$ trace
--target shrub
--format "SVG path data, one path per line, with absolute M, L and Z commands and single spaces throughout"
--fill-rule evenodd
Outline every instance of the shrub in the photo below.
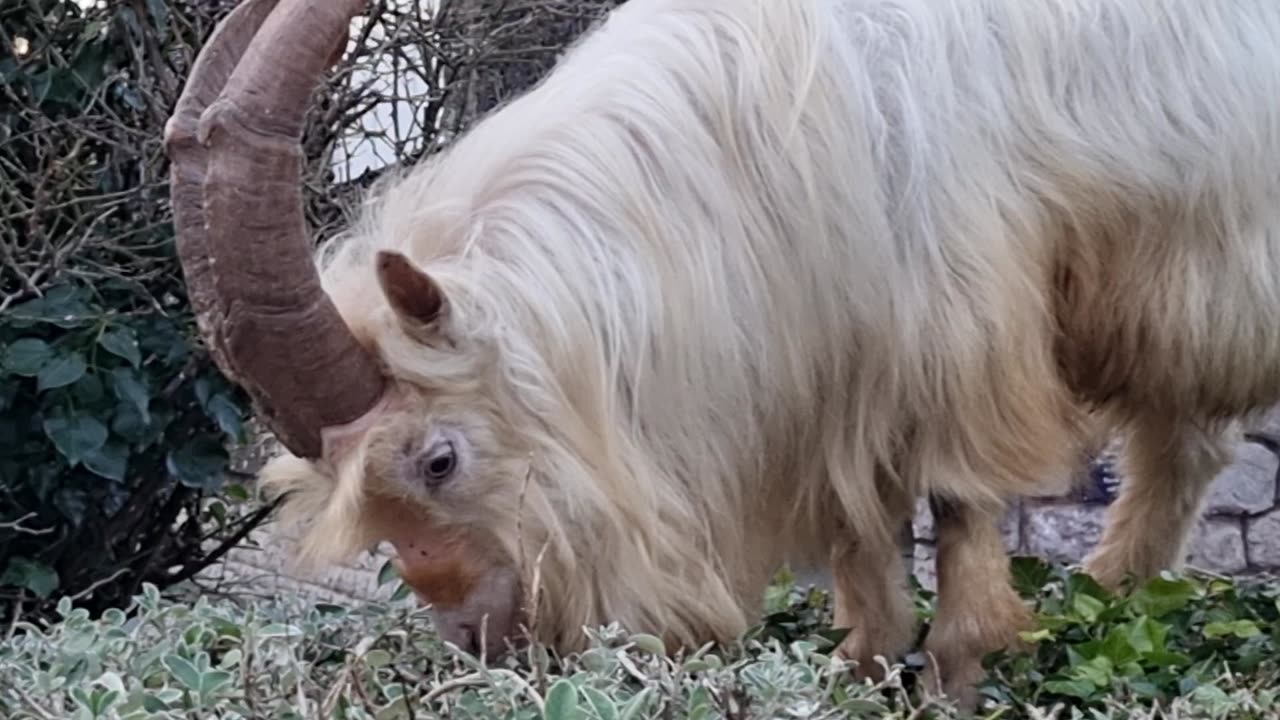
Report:
M 1266 690 L 1257 698 L 1274 697 L 1280 687 L 1280 587 L 1273 583 L 1163 574 L 1123 597 L 1107 592 L 1088 576 L 1028 558 L 1016 558 L 1013 567 L 1020 593 L 1035 598 L 1040 628 L 1023 636 L 1034 645 L 1033 652 L 990 658 L 998 681 L 987 689 L 987 696 L 998 701 L 1023 700 L 1038 704 L 1063 703 L 1074 706 L 1102 703 L 1167 705 L 1176 697 L 1189 695 L 1207 703 L 1228 704 L 1228 689 L 1242 678 L 1253 678 L 1246 685 Z
M 199 351 L 174 256 L 160 131 L 183 52 L 188 52 L 200 24 L 170 14 L 162 2 L 81 10 L 75 3 L 33 2 L 6 5 L 0 16 L 5 31 L 0 71 L 5 90 L 0 119 L 0 256 L 0 451 L 0 616 L 48 614 L 55 593 L 82 595 L 93 610 L 126 602 L 147 581 L 164 587 L 194 574 L 219 553 L 215 546 L 232 544 L 263 517 L 265 511 L 230 513 L 221 485 L 228 462 L 227 443 L 243 440 L 244 401 Z
M 502 663 L 487 665 L 437 640 L 420 610 L 378 603 L 349 608 L 291 600 L 243 605 L 199 600 L 192 607 L 166 602 L 147 585 L 130 613 L 111 610 L 96 622 L 66 601 L 59 606 L 61 621 L 50 629 L 25 628 L 0 648 L 0 715 L 18 720 L 58 717 L 119 719 L 166 718 L 478 718 L 611 720 L 625 718 L 956 718 L 948 703 L 922 699 L 911 668 L 896 664 L 882 684 L 858 683 L 831 653 L 828 598 L 822 593 L 780 584 L 771 590 L 772 613 L 731 647 L 707 647 L 668 660 L 656 637 L 628 634 L 615 626 L 595 630 L 588 651 L 559 661 L 535 646 Z M 1169 576 L 1153 581 L 1130 600 L 1097 600 L 1099 593 L 1086 578 L 1031 561 L 1019 560 L 1024 578 L 1045 581 L 1030 594 L 1040 607 L 1040 643 L 1034 653 L 993 659 L 992 702 L 980 718 L 1254 719 L 1272 716 L 1277 698 L 1276 593 L 1261 586 Z M 1108 658 L 1117 672 L 1085 694 L 1054 685 L 1080 676 L 1095 681 L 1099 658 Z M 919 608 L 927 618 L 933 598 L 919 591 Z M 1187 680 L 1174 680 L 1169 667 L 1180 668 Z

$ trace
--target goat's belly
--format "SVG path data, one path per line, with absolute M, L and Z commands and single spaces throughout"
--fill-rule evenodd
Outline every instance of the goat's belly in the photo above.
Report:
M 1280 261 L 1280 212 L 1276 216 L 1243 228 L 1232 222 L 1170 224 L 1159 232 L 1139 229 L 1131 236 L 1075 241 L 1057 277 L 1058 359 L 1070 388 L 1084 399 L 1128 414 L 1171 413 L 1190 418 L 1236 417 L 1280 402 Z

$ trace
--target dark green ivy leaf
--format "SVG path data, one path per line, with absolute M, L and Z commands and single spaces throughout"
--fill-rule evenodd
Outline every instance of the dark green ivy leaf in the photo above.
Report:
M 44 564 L 21 557 L 14 557 L 10 561 L 4 573 L 0 577 L 0 584 L 25 588 L 41 598 L 47 597 L 55 591 L 59 585 L 59 578 L 56 570 Z
M 1091 698 L 1097 693 L 1097 689 L 1089 682 L 1081 680 L 1054 680 L 1043 683 L 1043 689 L 1052 693 L 1087 700 Z
M 144 424 L 149 423 L 149 413 L 150 395 L 142 380 L 134 372 L 127 368 L 120 367 L 111 371 L 112 385 L 117 398 L 136 409 Z
M 79 403 L 90 405 L 96 403 L 101 400 L 104 394 L 103 386 L 101 381 L 94 373 L 90 372 L 84 375 L 76 382 L 72 385 L 71 390 L 73 395 Z
M 77 527 L 83 524 L 85 514 L 89 506 L 90 500 L 87 494 L 82 489 L 63 487 L 54 492 L 53 503 L 60 511 L 68 519 Z
M 169 472 L 186 486 L 201 489 L 212 489 L 220 484 L 229 459 L 228 454 L 220 442 L 207 437 L 194 437 L 180 448 L 168 454 L 166 461 Z
M 89 322 L 95 314 L 86 301 L 82 289 L 70 286 L 59 286 L 50 290 L 42 297 L 38 297 L 13 307 L 9 312 L 9 319 L 16 321 L 14 325 L 28 325 L 40 323 L 47 323 L 63 328 L 74 328 Z
M 95 451 L 87 455 L 83 461 L 85 467 L 99 476 L 119 482 L 123 481 L 127 470 L 129 452 L 127 446 L 118 442 L 107 442 Z
M 102 333 L 98 339 L 98 343 L 107 351 L 129 362 L 135 369 L 141 365 L 141 352 L 136 335 L 132 329 L 127 327 L 114 327 Z
M 101 448 L 108 438 L 107 426 L 88 414 L 70 417 L 54 417 L 46 418 L 43 425 L 46 434 L 53 442 L 55 446 L 73 467 Z
M 1255 623 L 1248 619 L 1238 619 L 1232 621 L 1210 622 L 1204 626 L 1203 633 L 1206 638 L 1213 639 L 1233 635 L 1238 638 L 1245 639 L 1262 633 Z
M 1034 596 L 1053 576 L 1053 568 L 1041 559 L 1033 556 L 1017 556 L 1010 559 L 1010 567 L 1014 588 L 1025 597 Z
M 1155 619 L 1183 608 L 1199 594 L 1200 590 L 1192 580 L 1184 577 L 1166 577 L 1162 575 L 1151 579 L 1143 586 L 1133 593 L 1132 604 L 1139 612 L 1145 612 Z
M 40 391 L 62 387 L 73 383 L 80 379 L 87 370 L 87 365 L 81 353 L 73 351 L 55 358 L 46 363 L 37 374 L 37 384 Z
M 121 403 L 117 408 L 115 415 L 111 419 L 111 431 L 134 445 L 147 445 L 158 439 L 161 430 L 152 426 L 149 418 L 142 415 L 134 405 L 127 403 Z
M 202 407 L 207 407 L 212 391 L 212 382 L 208 376 L 203 376 L 196 379 L 193 384 L 193 389 L 198 401 Z
M 224 490 L 224 495 L 232 500 L 242 502 L 250 500 L 251 496 L 248 490 L 242 484 L 234 483 L 227 486 Z
M 233 441 L 238 441 L 242 439 L 242 431 L 243 427 L 240 408 L 224 394 L 218 394 L 211 397 L 206 405 L 206 411 L 217 423 L 220 429 Z
M 21 338 L 5 348 L 0 366 L 10 374 L 28 377 L 35 377 L 54 354 L 46 342 L 38 338 Z

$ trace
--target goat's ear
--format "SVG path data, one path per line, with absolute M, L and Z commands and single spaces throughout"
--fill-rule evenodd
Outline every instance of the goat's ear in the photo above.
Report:
M 376 264 L 378 281 L 393 310 L 404 327 L 411 334 L 417 336 L 435 329 L 447 310 L 447 299 L 439 285 L 428 275 L 420 270 L 404 255 L 394 251 L 382 250 L 377 253 Z

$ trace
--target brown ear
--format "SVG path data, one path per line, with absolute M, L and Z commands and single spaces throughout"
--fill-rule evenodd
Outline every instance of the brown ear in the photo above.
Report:
M 408 330 L 417 331 L 429 329 L 442 317 L 447 305 L 446 298 L 441 288 L 432 278 L 415 267 L 411 261 L 401 253 L 381 249 L 376 256 L 377 275 L 380 285 L 392 308 Z

